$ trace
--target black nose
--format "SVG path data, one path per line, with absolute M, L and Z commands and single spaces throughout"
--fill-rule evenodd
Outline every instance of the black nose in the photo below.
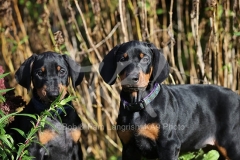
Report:
M 128 79 L 133 83 L 137 83 L 139 80 L 139 73 L 131 73 L 127 75 Z
M 48 93 L 47 96 L 50 101 L 52 101 L 56 100 L 59 95 L 59 93 L 57 92 L 50 92 L 52 93 Z

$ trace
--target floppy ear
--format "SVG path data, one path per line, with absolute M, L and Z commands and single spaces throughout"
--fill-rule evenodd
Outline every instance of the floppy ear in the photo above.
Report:
M 62 55 L 66 62 L 67 62 L 68 66 L 68 68 L 72 82 L 72 84 L 73 88 L 77 88 L 75 87 L 80 84 L 83 79 L 84 75 L 83 71 L 82 73 L 81 70 L 81 66 L 78 64 L 68 56 L 66 55 Z
M 30 89 L 31 81 L 31 73 L 32 65 L 35 60 L 35 59 L 37 56 L 38 55 L 34 54 L 26 60 L 21 64 L 20 68 L 16 71 L 15 76 L 16 79 L 19 84 L 28 90 Z
M 117 51 L 120 46 L 121 45 L 118 45 L 116 46 L 106 55 L 101 63 L 100 62 L 99 69 L 100 75 L 101 75 L 104 81 L 110 85 L 113 85 L 115 83 L 117 75 L 116 69 L 117 67 L 117 65 L 115 57 Z
M 158 49 L 151 43 L 148 44 L 149 47 L 153 53 L 153 71 L 152 75 L 151 80 L 152 81 L 160 83 L 162 82 L 168 77 L 170 69 L 169 65 L 164 56 L 161 50 Z

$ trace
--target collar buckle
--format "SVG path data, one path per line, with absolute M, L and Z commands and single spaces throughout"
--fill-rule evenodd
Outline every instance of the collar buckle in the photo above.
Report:
M 140 111 L 144 109 L 145 109 L 146 105 L 144 100 L 140 100 L 139 102 L 131 103 L 123 103 L 124 109 L 128 110 L 129 111 L 135 112 Z
M 129 103 L 126 101 L 122 99 L 121 100 L 124 110 L 125 109 L 132 112 L 137 112 L 142 110 L 146 108 L 147 105 L 151 103 L 151 101 L 153 101 L 156 97 L 160 91 L 160 85 L 157 83 L 156 83 L 153 89 L 149 94 L 149 95 L 139 101 L 140 102 Z

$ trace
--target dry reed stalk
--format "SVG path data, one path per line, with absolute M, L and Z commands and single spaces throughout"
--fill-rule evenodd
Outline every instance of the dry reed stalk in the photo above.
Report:
M 137 39 L 141 41 L 142 41 L 141 29 L 139 20 L 138 15 L 139 13 L 135 10 L 139 10 L 139 8 L 135 3 L 135 7 L 133 4 L 131 0 L 128 0 L 128 4 L 132 13 L 133 17 L 134 17 L 136 26 L 135 29 L 137 33 L 138 38 Z M 142 7 L 144 6 L 139 6 Z
M 125 6 L 124 4 L 125 0 L 119 0 L 119 11 L 121 23 L 123 36 L 123 41 L 125 42 L 129 41 L 128 35 L 126 27 L 126 21 L 127 23 L 125 12 Z
M 175 66 L 174 51 L 174 47 L 173 49 L 174 43 L 173 41 L 174 37 L 173 24 L 172 20 L 173 22 L 173 6 L 174 0 L 171 0 L 170 4 L 169 17 L 169 22 L 168 33 L 170 37 L 170 47 L 171 45 L 170 52 L 170 60 L 172 67 L 173 67 L 175 68 L 176 64 Z
M 180 73 L 186 73 L 185 72 L 183 65 L 182 58 L 183 60 L 182 55 L 183 55 L 182 52 L 181 47 L 182 49 L 182 45 L 181 45 L 184 39 L 183 40 L 184 36 L 185 33 L 184 32 L 183 19 L 182 14 L 183 16 L 183 11 L 181 6 L 183 6 L 183 0 L 178 0 L 177 3 L 177 15 L 178 21 L 177 19 L 178 31 L 179 31 L 177 35 L 177 49 L 178 47 L 177 54 L 177 59 L 179 67 Z M 181 75 L 181 76 L 183 80 L 179 83 L 183 84 L 186 80 L 186 78 L 185 74 Z
M 199 2 L 200 4 L 199 0 L 193 0 L 193 5 L 191 14 L 192 22 L 192 32 L 194 37 L 196 49 L 196 53 L 198 57 L 198 62 L 199 64 L 202 77 L 203 77 L 204 73 L 204 68 L 203 55 L 200 41 L 199 32 Z
M 95 53 L 97 56 L 100 62 L 102 59 L 102 58 L 99 53 L 95 46 L 89 33 L 88 29 L 84 16 L 80 7 L 77 0 L 74 0 L 76 6 L 78 10 L 78 12 L 79 12 L 82 19 L 83 24 L 87 37 L 88 41 L 93 49 L 94 49 Z
M 142 0 L 140 1 L 142 5 L 141 9 L 140 7 L 141 11 L 140 16 L 141 22 L 142 38 L 143 41 L 146 41 L 147 40 L 149 36 L 148 23 L 147 19 L 148 17 L 147 13 L 146 0 Z
M 22 19 L 19 9 L 18 4 L 18 0 L 14 0 L 13 3 L 14 9 L 16 13 L 18 22 L 21 29 L 21 31 L 23 35 L 23 37 L 27 37 L 27 35 L 25 27 L 23 22 Z M 29 48 L 29 43 L 28 38 L 25 42 L 26 44 L 25 51 L 27 56 L 30 56 L 31 55 L 30 46 Z

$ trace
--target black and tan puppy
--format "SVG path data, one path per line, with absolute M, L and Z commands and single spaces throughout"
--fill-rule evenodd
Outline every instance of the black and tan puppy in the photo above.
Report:
M 32 114 L 39 114 L 43 111 L 48 109 L 53 101 L 61 94 L 61 98 L 64 98 L 68 96 L 67 86 L 69 85 L 70 77 L 74 88 L 82 82 L 84 75 L 81 71 L 81 67 L 74 61 L 66 55 L 62 55 L 51 51 L 40 54 L 34 54 L 23 63 L 17 71 L 15 75 L 17 82 L 21 85 L 27 89 L 30 89 L 32 82 L 33 86 L 33 96 L 29 103 L 25 107 L 21 113 Z M 61 118 L 62 123 L 70 128 L 77 127 L 81 127 L 82 122 L 74 108 L 71 102 L 67 105 L 63 107 L 66 112 L 66 116 L 61 110 L 57 111 Z M 24 133 L 28 133 L 33 126 L 31 122 L 34 120 L 29 117 L 23 116 L 16 116 L 15 121 L 8 126 L 8 128 L 16 128 L 20 129 L 24 131 Z M 16 144 L 20 143 L 24 143 L 25 140 L 26 139 L 16 132 L 12 134 Z M 79 157 L 83 157 L 80 154 Z
M 114 84 L 118 74 L 121 81 L 122 89 L 120 96 L 121 101 L 117 123 L 118 134 L 123 144 L 122 156 L 123 160 L 139 160 L 143 157 L 150 158 L 158 158 L 161 160 L 177 160 L 180 151 L 189 151 L 202 148 L 208 145 L 215 145 L 225 157 L 234 160 L 240 160 L 240 96 L 229 89 L 213 85 L 162 85 L 161 82 L 167 78 L 169 73 L 169 66 L 161 51 L 156 48 L 153 44 L 144 42 L 132 41 L 114 47 L 105 57 L 99 68 L 103 80 L 109 84 Z
M 40 130 L 37 134 L 35 140 L 40 143 L 31 143 L 28 150 L 31 157 L 36 157 L 32 159 L 41 160 L 79 160 L 81 159 L 80 155 L 82 155 L 81 148 L 79 141 L 81 133 L 79 128 L 69 128 L 65 126 L 56 119 L 47 118 L 46 121 L 47 122 L 44 127 L 44 128 Z

